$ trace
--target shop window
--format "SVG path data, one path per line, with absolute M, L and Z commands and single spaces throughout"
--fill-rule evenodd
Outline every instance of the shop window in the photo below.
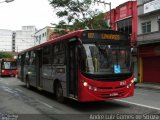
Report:
M 147 33 L 151 32 L 151 22 L 146 22 L 141 24 L 142 26 L 142 33 Z
M 117 22 L 117 30 L 123 32 L 130 34 L 132 34 L 132 19 L 130 18 L 123 20 Z

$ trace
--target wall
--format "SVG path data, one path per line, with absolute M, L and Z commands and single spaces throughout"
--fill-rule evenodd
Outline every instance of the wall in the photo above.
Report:
M 157 6 L 160 1 L 154 0 L 138 0 L 138 50 L 139 60 L 138 62 L 139 66 L 138 70 L 140 77 L 140 81 L 143 82 L 160 82 L 159 79 L 159 72 L 157 72 L 157 68 L 156 68 L 157 66 L 159 70 L 160 68 L 158 65 L 159 65 L 160 53 L 160 33 L 158 25 L 158 16 L 160 16 L 160 9 L 156 9 L 159 8 L 152 5 L 153 2 L 157 2 Z M 147 33 L 142 33 L 142 23 L 146 23 L 144 22 L 151 22 L 151 31 Z M 152 80 L 153 76 L 147 73 L 152 73 L 154 76 L 154 80 L 153 78 Z M 160 6 L 158 7 L 160 8 Z
M 35 33 L 35 45 L 38 45 L 47 41 L 47 37 L 46 36 L 47 32 L 47 28 L 44 28 L 40 30 Z
M 36 30 L 35 26 L 22 26 L 22 30 L 19 30 L 15 31 L 15 35 L 16 33 L 15 38 L 15 52 L 19 52 L 32 47 L 35 46 L 34 39 L 34 35 L 36 31 Z
M 144 6 L 146 3 L 147 5 L 148 1 L 152 1 L 154 0 L 148 0 L 147 3 L 146 2 L 146 0 L 137 0 L 142 2 L 141 3 L 138 7 L 138 22 L 139 20 L 138 25 L 138 42 L 143 42 L 141 41 L 146 42 L 148 41 L 153 42 L 158 40 L 159 39 L 160 41 L 160 33 L 157 20 L 157 17 L 160 16 L 160 9 L 158 10 L 147 13 L 144 13 Z M 147 22 L 148 22 L 151 21 L 151 32 L 147 33 L 144 33 L 143 35 L 142 30 L 142 23 Z
M 12 51 L 12 31 L 10 30 L 0 29 L 0 51 Z
M 47 41 L 48 41 L 50 35 L 54 32 L 54 28 L 52 27 L 46 26 L 48 27 L 45 27 L 39 30 L 35 33 L 35 45 L 38 45 Z

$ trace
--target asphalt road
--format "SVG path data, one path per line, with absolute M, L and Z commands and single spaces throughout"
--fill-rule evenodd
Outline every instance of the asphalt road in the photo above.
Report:
M 34 119 L 41 120 L 96 120 L 100 120 L 117 119 L 121 120 L 128 119 L 145 119 L 149 120 L 154 118 L 155 119 L 159 120 L 160 118 L 160 106 L 159 102 L 160 98 L 160 92 L 155 90 L 151 90 L 143 89 L 136 88 L 134 97 L 127 98 L 118 100 L 107 101 L 101 102 L 81 103 L 71 100 L 67 100 L 66 104 L 62 104 L 56 101 L 52 94 L 47 92 L 41 91 L 36 90 L 38 89 L 32 88 L 30 90 L 25 87 L 24 83 L 20 82 L 18 79 L 14 78 L 4 77 L 6 78 L 0 78 L 0 120 L 5 117 L 18 118 L 18 120 L 36 120 Z

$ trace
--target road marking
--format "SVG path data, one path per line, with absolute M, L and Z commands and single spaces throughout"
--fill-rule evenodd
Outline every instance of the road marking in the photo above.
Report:
M 115 100 L 117 101 L 124 102 L 130 104 L 139 106 L 148 108 L 158 110 L 160 111 L 160 108 L 150 106 L 137 103 L 127 101 L 123 100 Z
M 8 87 L 4 86 L 2 86 L 3 90 L 10 93 L 15 93 L 15 91 L 14 91 Z
M 136 93 L 134 94 L 141 95 L 147 95 L 148 97 L 148 94 L 140 93 Z
M 18 88 L 16 88 L 17 91 L 22 92 L 24 91 Z
M 54 108 L 52 106 L 44 102 L 37 99 L 37 101 L 46 106 L 50 108 Z

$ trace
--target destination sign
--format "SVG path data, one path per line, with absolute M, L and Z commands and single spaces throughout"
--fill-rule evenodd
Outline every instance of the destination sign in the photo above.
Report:
M 83 37 L 84 39 L 93 40 L 107 40 L 118 41 L 123 40 L 123 41 L 128 39 L 128 36 L 124 34 L 120 33 L 116 31 L 117 32 L 113 31 L 115 32 L 112 31 L 108 32 L 108 33 L 104 31 L 102 32 L 88 31 L 90 32 L 86 31 L 88 32 L 84 32 Z
M 112 34 L 101 34 L 99 35 L 100 39 L 105 39 L 116 40 L 120 40 L 120 35 Z M 97 36 L 96 33 L 88 33 L 88 38 L 90 39 L 97 38 L 99 38 L 95 36 Z
M 101 39 L 107 39 L 116 40 L 120 40 L 120 35 L 107 34 L 102 34 L 101 37 Z
M 4 58 L 3 60 L 7 62 L 15 62 L 17 60 L 10 58 Z

